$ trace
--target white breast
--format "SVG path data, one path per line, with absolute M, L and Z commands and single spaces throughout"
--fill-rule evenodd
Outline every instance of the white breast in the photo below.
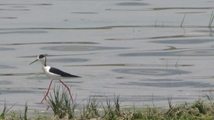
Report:
M 43 72 L 47 75 L 46 76 L 54 80 L 58 80 L 62 78 L 61 76 L 53 73 L 49 72 L 49 69 L 52 67 L 48 66 L 43 66 L 45 67 L 42 67 Z

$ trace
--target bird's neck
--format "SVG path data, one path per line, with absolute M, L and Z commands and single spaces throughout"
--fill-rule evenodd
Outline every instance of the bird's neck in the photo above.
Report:
M 46 59 L 41 61 L 42 66 L 47 66 L 46 61 Z

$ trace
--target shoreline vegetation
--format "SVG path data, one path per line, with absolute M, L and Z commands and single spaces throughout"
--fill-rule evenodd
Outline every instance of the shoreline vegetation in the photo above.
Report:
M 60 87 L 54 87 L 53 94 L 48 95 L 48 100 L 45 101 L 48 103 L 48 112 L 36 112 L 36 110 L 31 110 L 28 107 L 27 102 L 26 102 L 24 110 L 14 111 L 12 109 L 15 104 L 9 108 L 7 108 L 6 102 L 3 109 L 1 114 L 0 112 L 0 120 L 59 120 L 57 119 L 65 120 L 69 119 L 74 120 L 214 120 L 214 103 L 210 96 L 206 95 L 207 100 L 198 99 L 191 103 L 187 103 L 185 102 L 181 104 L 172 105 L 172 98 L 168 98 L 168 107 L 157 107 L 153 106 L 141 107 L 137 106 L 123 107 L 121 105 L 120 96 L 114 96 L 114 101 L 107 98 L 105 103 L 99 102 L 95 97 L 91 97 L 87 100 L 86 104 L 81 105 L 76 103 L 72 104 L 68 94 L 64 89 L 60 90 Z M 28 115 L 30 110 L 32 114 L 37 114 L 35 115 Z M 76 107 L 81 106 L 81 109 Z

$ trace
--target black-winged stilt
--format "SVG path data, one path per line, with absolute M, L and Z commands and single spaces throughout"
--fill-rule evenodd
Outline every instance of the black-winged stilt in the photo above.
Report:
M 42 68 L 43 72 L 47 75 L 46 76 L 52 79 L 50 83 L 47 91 L 44 97 L 41 102 L 42 103 L 48 94 L 53 80 L 58 80 L 66 87 L 69 92 L 70 96 L 72 100 L 72 104 L 73 103 L 73 99 L 69 88 L 65 83 L 61 81 L 61 78 L 65 78 L 68 77 L 75 78 L 80 76 L 73 75 L 65 72 L 53 67 L 51 67 L 46 64 L 47 60 L 45 55 L 41 54 L 39 55 L 38 55 L 37 59 L 31 63 L 30 64 L 30 65 L 37 61 L 40 61 L 42 64 Z

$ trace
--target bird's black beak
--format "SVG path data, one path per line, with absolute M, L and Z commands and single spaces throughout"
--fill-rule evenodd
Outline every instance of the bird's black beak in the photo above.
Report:
M 30 63 L 29 65 L 33 64 L 35 62 L 39 60 L 37 58 L 36 60 Z

